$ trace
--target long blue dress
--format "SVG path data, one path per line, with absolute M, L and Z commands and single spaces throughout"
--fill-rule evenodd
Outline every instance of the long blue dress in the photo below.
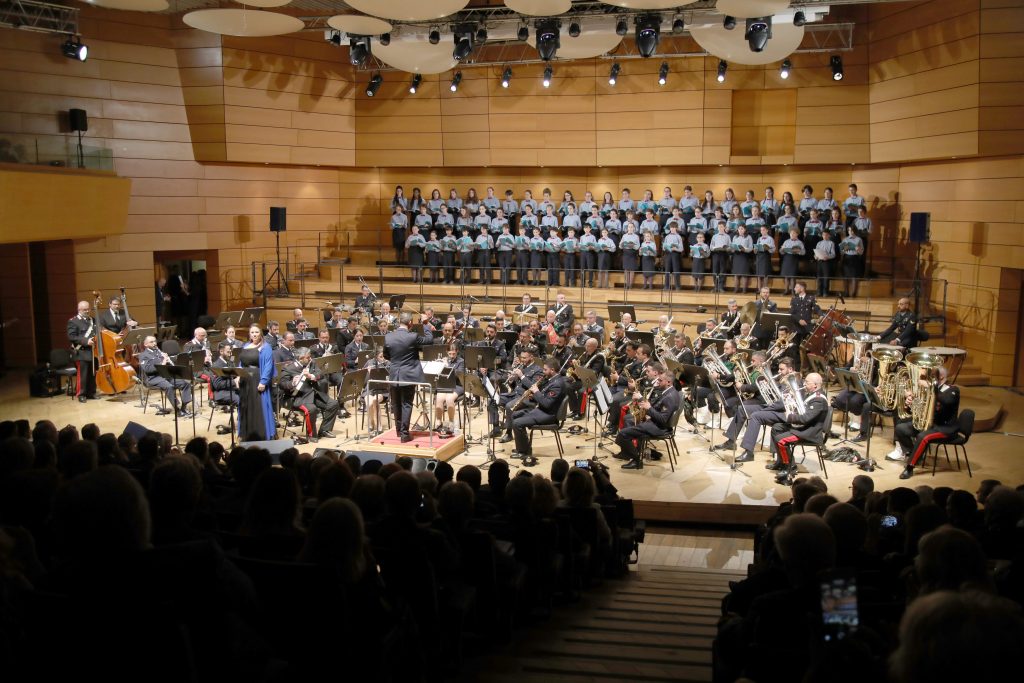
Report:
M 239 434 L 244 439 L 257 434 L 262 440 L 273 440 L 276 436 L 276 428 L 271 391 L 272 381 L 276 373 L 272 350 L 269 343 L 264 343 L 258 348 L 251 344 L 246 345 L 240 355 L 241 367 L 254 370 L 252 376 L 243 378 L 241 398 L 239 409 Z M 266 391 L 260 392 L 258 387 L 262 383 Z

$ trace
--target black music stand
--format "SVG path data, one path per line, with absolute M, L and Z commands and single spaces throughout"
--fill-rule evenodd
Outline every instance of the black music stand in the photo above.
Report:
M 626 338 L 639 343 L 640 344 L 646 344 L 651 348 L 653 354 L 654 342 L 654 333 L 646 332 L 636 330 L 625 331 Z
M 406 300 L 406 295 L 392 295 L 388 301 L 391 311 L 399 313 L 404 305 Z
M 159 328 L 156 335 L 158 343 L 168 340 L 177 340 L 176 333 L 177 329 L 177 325 L 170 325 L 168 326 Z
M 338 401 L 343 407 L 346 402 L 354 401 L 354 413 L 358 413 L 358 400 L 364 387 L 366 386 L 369 370 L 364 368 L 363 369 L 351 370 L 345 373 L 341 387 L 339 391 Z M 361 434 L 357 434 L 353 439 L 357 441 L 368 437 Z M 348 440 L 348 433 L 346 429 L 346 437 Z
M 475 371 L 482 367 L 488 370 L 494 370 L 495 368 L 497 354 L 496 349 L 490 346 L 473 346 L 464 348 L 466 369 Z
M 358 352 L 355 367 L 358 369 L 363 369 L 369 359 L 375 358 L 376 354 L 374 349 L 369 349 Z
M 867 464 L 867 471 L 873 471 L 874 468 L 881 467 L 878 463 L 870 458 L 871 441 L 874 425 L 874 414 L 887 415 L 894 415 L 895 411 L 890 411 L 885 408 L 880 399 L 874 386 L 860 378 L 860 391 L 870 403 L 872 408 L 872 414 L 868 426 L 865 460 Z M 895 416 L 894 418 L 894 431 L 895 429 Z
M 295 340 L 294 347 L 297 348 L 311 348 L 319 343 L 318 339 L 314 338 L 309 339 L 300 339 Z
M 711 379 L 707 370 L 700 366 L 688 364 L 680 364 L 682 373 L 681 380 L 686 386 L 690 388 L 693 402 L 696 410 L 696 400 L 697 402 L 696 389 L 700 386 L 711 386 Z M 709 442 L 708 449 L 714 442 L 701 432 L 700 423 L 692 424 L 692 433 L 699 438 Z M 703 450 L 702 448 L 689 449 L 687 453 L 697 452 Z M 712 438 L 714 429 L 712 420 Z
M 486 378 L 481 376 L 476 372 L 467 371 L 460 376 L 466 393 L 474 396 L 480 399 L 482 405 L 487 401 L 494 401 L 497 405 L 498 399 L 497 388 Z M 466 424 L 466 433 L 463 438 L 467 446 L 467 453 L 469 445 L 481 445 L 487 442 L 486 461 L 478 467 L 482 470 L 489 469 L 492 463 L 496 461 L 496 453 L 494 431 L 491 430 L 490 435 L 476 440 L 471 437 L 471 419 Z M 515 463 L 509 463 L 510 468 L 519 468 Z
M 254 324 L 258 324 L 261 319 L 265 309 L 262 307 L 251 307 L 243 310 L 238 319 L 238 325 L 241 326 L 248 327 Z
M 175 402 L 179 405 L 183 406 L 175 380 L 180 379 L 188 381 L 191 387 L 191 370 L 190 366 L 183 366 L 166 364 L 154 365 L 155 373 L 171 383 L 176 398 Z M 174 416 L 175 432 L 175 445 L 180 446 L 178 418 L 179 409 L 175 408 L 173 412 Z M 193 417 L 193 436 L 195 436 L 195 406 L 193 405 L 192 415 Z
M 236 404 L 234 397 L 237 393 L 236 380 L 240 382 L 241 378 L 250 376 L 251 372 L 246 368 L 226 367 L 228 368 L 213 367 L 212 372 L 219 377 L 230 380 L 230 387 L 229 392 L 233 395 L 229 405 L 229 426 L 231 437 L 231 447 L 235 448 L 235 431 L 236 433 L 235 408 Z
M 127 332 L 122 340 L 122 347 L 138 346 L 142 345 L 147 336 L 153 336 L 159 338 L 158 328 L 154 327 L 138 327 Z
M 789 313 L 770 312 L 766 311 L 760 315 L 760 324 L 762 328 L 773 330 L 772 337 L 773 339 L 777 337 L 777 327 L 782 326 L 791 327 L 792 320 Z M 792 328 L 790 331 L 795 332 Z
M 593 418 L 594 425 L 593 436 L 586 439 L 592 441 L 593 454 L 592 459 L 597 460 L 601 459 L 597 453 L 598 448 L 613 452 L 604 443 L 603 431 L 599 423 L 599 416 L 607 413 L 607 384 L 602 382 L 604 378 L 594 370 L 579 366 L 574 370 L 580 381 L 582 390 L 590 392 L 587 409 Z M 578 450 L 592 447 L 584 444 L 574 447 Z M 602 411 L 598 398 L 599 394 L 601 398 L 600 401 L 604 402 L 605 407 Z
M 498 331 L 496 337 L 504 342 L 507 350 L 509 352 L 518 340 L 518 333 L 511 331 Z
M 383 348 L 385 344 L 385 335 L 364 335 L 364 342 L 368 344 L 372 348 L 376 347 Z
M 863 394 L 863 390 L 861 387 L 861 377 L 854 371 L 841 368 L 835 368 L 834 372 L 839 383 L 841 391 L 845 389 L 851 394 Z M 848 396 L 844 419 L 843 437 L 839 440 L 838 444 L 849 443 L 853 443 L 848 437 L 849 424 L 850 420 L 849 398 Z M 831 431 L 831 424 L 828 429 Z
M 637 321 L 635 307 L 632 305 L 621 305 L 609 304 L 608 307 L 609 319 L 614 323 L 621 322 L 623 314 L 629 313 L 635 325 Z
M 481 328 L 465 327 L 463 330 L 463 338 L 465 342 L 470 343 L 484 341 L 486 337 L 485 330 Z
M 223 331 L 227 329 L 228 326 L 237 327 L 236 323 L 241 320 L 244 311 L 222 311 L 217 317 L 214 325 L 215 329 Z
M 318 368 L 328 376 L 328 383 L 330 386 L 330 381 L 329 377 L 344 371 L 345 355 L 342 353 L 336 353 L 327 355 L 314 359 Z M 335 398 L 339 400 L 341 385 L 335 385 L 336 391 Z

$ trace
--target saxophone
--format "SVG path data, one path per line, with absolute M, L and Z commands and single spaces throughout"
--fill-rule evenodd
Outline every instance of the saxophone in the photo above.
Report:
M 650 401 L 654 392 L 657 387 L 652 386 L 640 399 L 634 399 L 629 406 L 629 414 L 633 416 L 635 426 L 646 420 L 647 414 L 647 410 L 641 407 L 641 404 L 645 401 Z
M 507 412 L 514 412 L 519 409 L 522 404 L 532 396 L 534 392 L 532 387 L 530 387 L 517 399 L 506 407 Z M 538 391 L 542 390 L 549 380 L 546 376 L 537 382 Z

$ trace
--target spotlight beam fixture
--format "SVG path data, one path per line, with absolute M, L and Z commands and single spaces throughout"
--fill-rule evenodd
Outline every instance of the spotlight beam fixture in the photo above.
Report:
M 367 36 L 350 37 L 349 46 L 350 49 L 349 53 L 350 65 L 360 67 L 364 66 L 371 54 L 370 41 Z
M 782 62 L 780 70 L 780 78 L 784 80 L 788 79 L 790 75 L 792 66 L 791 60 L 787 58 Z
M 462 74 L 461 70 L 455 73 L 451 81 L 450 86 L 450 92 L 456 92 L 460 83 L 462 79 Z
M 552 19 L 546 19 L 536 22 L 536 45 L 539 55 L 543 61 L 548 62 L 555 58 L 557 51 L 560 47 L 560 21 Z
M 772 36 L 772 17 L 753 18 L 747 18 L 744 37 L 747 41 L 751 51 L 757 53 L 762 52 Z
M 365 92 L 367 97 L 374 97 L 378 91 L 383 81 L 381 74 L 377 73 L 370 80 Z
M 638 51 L 642 57 L 646 58 L 650 57 L 656 52 L 660 37 L 661 16 L 656 14 L 641 15 L 636 20 L 636 25 L 635 40 Z
M 452 56 L 456 61 L 460 62 L 467 58 L 473 50 L 474 46 L 474 37 L 475 27 L 472 25 L 462 25 L 454 27 L 453 36 L 454 46 Z
M 833 55 L 830 59 L 830 68 L 831 66 L 833 80 L 840 81 L 844 78 L 844 70 L 841 56 L 837 55 Z
M 431 45 L 437 45 L 440 41 L 440 32 L 437 27 L 433 27 L 430 31 L 428 36 L 428 40 Z
M 663 61 L 660 67 L 659 72 L 659 76 L 658 81 L 659 85 L 664 86 L 667 81 L 667 76 L 669 72 L 669 66 L 667 61 Z
M 506 66 L 503 72 L 501 80 L 501 84 L 503 88 L 508 88 L 513 74 L 511 66 Z
M 422 81 L 422 75 L 418 73 L 413 75 L 409 89 L 410 94 L 415 94 L 417 91 L 419 86 Z
M 718 65 L 717 72 L 717 81 L 722 84 L 725 80 L 728 67 L 728 63 L 724 60 L 720 60 Z
M 69 36 L 61 46 L 62 53 L 69 58 L 84 62 L 88 57 L 88 46 L 81 43 L 80 36 Z
M 553 69 L 551 65 L 545 67 L 542 81 L 543 87 L 547 88 L 550 87 L 553 74 Z
M 617 78 L 621 70 L 621 66 L 618 62 L 614 62 L 610 70 L 609 78 L 608 83 L 613 86 L 617 84 Z

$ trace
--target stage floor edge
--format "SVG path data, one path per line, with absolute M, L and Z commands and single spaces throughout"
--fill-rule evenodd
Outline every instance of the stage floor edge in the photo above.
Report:
M 401 442 L 395 430 L 391 429 L 358 446 L 355 450 L 374 452 L 387 453 L 397 456 L 407 456 L 419 458 L 431 458 L 443 461 L 448 461 L 465 451 L 465 440 L 462 433 L 458 433 L 452 438 L 442 439 L 435 433 L 431 444 L 430 434 L 423 431 L 412 431 L 413 440 L 406 443 Z

